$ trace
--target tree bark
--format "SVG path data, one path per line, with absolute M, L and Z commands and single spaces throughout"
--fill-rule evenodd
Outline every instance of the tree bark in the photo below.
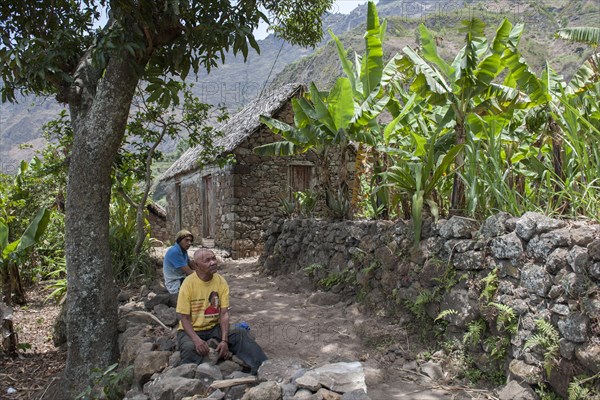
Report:
M 68 398 L 72 398 L 87 386 L 92 368 L 104 369 L 117 359 L 117 289 L 114 282 L 109 244 L 109 206 L 111 190 L 111 170 L 113 161 L 123 138 L 131 102 L 139 77 L 134 71 L 127 55 L 119 55 L 111 58 L 101 79 L 89 60 L 82 61 L 69 104 L 74 131 L 74 143 L 69 168 L 67 195 L 66 231 L 67 291 L 67 336 L 68 340 L 67 363 L 64 376 L 68 383 Z

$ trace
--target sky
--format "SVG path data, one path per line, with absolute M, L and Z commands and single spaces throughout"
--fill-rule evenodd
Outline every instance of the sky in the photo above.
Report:
M 359 5 L 363 4 L 367 2 L 366 0 L 362 1 L 356 0 L 336 0 L 331 11 L 329 12 L 336 13 L 348 14 L 355 8 Z M 262 24 L 254 32 L 256 39 L 264 39 L 268 35 L 267 28 L 266 24 Z M 379 1 L 374 1 L 375 4 Z

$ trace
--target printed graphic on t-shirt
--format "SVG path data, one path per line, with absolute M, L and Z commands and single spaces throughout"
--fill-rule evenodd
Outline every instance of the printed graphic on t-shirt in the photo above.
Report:
M 204 299 L 193 299 L 195 300 L 191 300 L 191 314 L 194 315 L 199 315 L 201 312 L 204 306 Z
M 209 305 L 204 312 L 205 319 L 206 318 L 218 318 L 220 313 L 220 301 L 218 293 L 216 291 L 212 291 L 209 296 Z

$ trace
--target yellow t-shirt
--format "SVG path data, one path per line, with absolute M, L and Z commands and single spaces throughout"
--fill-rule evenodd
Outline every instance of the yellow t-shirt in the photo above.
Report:
M 195 331 L 201 331 L 211 329 L 219 323 L 220 319 L 220 311 L 222 307 L 229 308 L 229 288 L 225 279 L 220 274 L 215 273 L 210 281 L 206 282 L 200 279 L 195 272 L 187 276 L 180 287 L 177 304 L 176 311 L 178 313 L 191 316 L 192 324 Z M 183 330 L 182 322 L 179 322 L 178 330 Z

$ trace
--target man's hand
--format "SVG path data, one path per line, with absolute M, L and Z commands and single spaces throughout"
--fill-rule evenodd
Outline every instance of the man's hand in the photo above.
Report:
M 230 351 L 229 353 L 228 343 L 225 341 L 221 341 L 217 347 L 216 349 L 218 353 L 220 358 L 226 359 L 229 357 Z
M 203 340 L 196 336 L 197 340 L 194 340 L 195 348 L 196 352 L 201 355 L 203 356 L 208 355 L 210 350 L 208 344 Z

